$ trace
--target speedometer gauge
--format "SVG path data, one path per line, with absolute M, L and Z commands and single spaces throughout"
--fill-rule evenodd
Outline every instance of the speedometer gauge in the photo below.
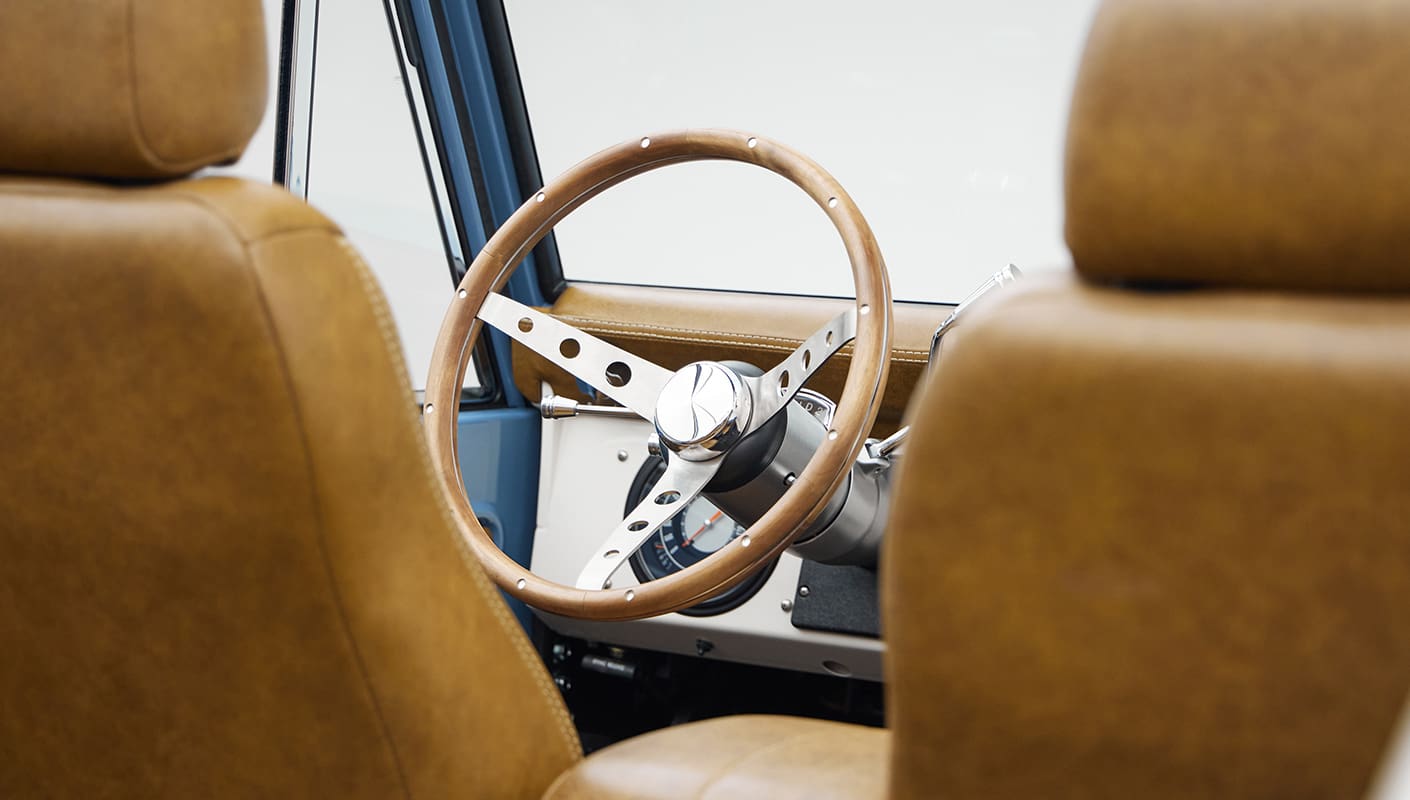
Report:
M 658 530 L 630 559 L 634 574 L 643 582 L 665 577 L 697 563 L 724 546 L 744 532 L 744 527 L 725 515 L 704 497 L 697 497 Z M 680 613 L 698 616 L 718 614 L 736 607 L 751 597 L 772 572 L 773 562 L 737 586 Z M 643 465 L 633 482 L 624 513 L 630 513 L 651 491 L 665 469 L 665 461 L 653 455 Z

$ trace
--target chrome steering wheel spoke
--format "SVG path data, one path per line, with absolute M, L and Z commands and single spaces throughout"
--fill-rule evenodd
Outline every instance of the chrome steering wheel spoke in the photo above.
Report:
M 647 420 L 653 419 L 658 396 L 674 373 L 548 315 L 497 293 L 489 293 L 476 316 L 480 319 Z
M 617 526 L 593 553 L 575 583 L 577 588 L 591 590 L 605 589 L 614 572 L 663 525 L 695 499 L 718 470 L 723 459 L 695 462 L 673 457 L 650 492 Z
M 858 309 L 850 308 L 836 316 L 806 339 L 790 354 L 761 377 L 742 376 L 753 396 L 754 410 L 748 429 L 750 433 L 760 428 L 789 403 L 806 382 L 825 362 L 856 336 Z

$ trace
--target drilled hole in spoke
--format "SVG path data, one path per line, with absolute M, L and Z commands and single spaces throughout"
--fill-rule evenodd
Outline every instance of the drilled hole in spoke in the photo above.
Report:
M 527 317 L 525 317 L 518 320 L 517 326 L 520 331 L 526 333 L 530 332 L 534 329 L 534 324 L 533 320 Z
M 630 381 L 632 374 L 630 367 L 623 362 L 617 361 L 608 365 L 605 371 L 605 379 L 613 387 L 623 387 Z
M 467 297 L 468 294 L 466 290 L 462 289 L 457 292 L 459 298 L 463 299 Z
M 673 490 L 660 493 L 654 498 L 654 502 L 659 505 L 668 505 L 676 502 L 680 500 L 682 494 Z
M 750 137 L 747 141 L 747 146 L 751 149 L 757 148 L 758 140 L 754 137 Z
M 545 193 L 541 191 L 537 193 L 535 198 L 536 202 L 540 203 L 544 202 L 545 198 Z
M 834 334 L 832 330 L 828 330 L 825 336 L 825 344 L 829 346 L 833 345 L 834 339 Z
M 651 143 L 651 139 L 648 137 L 643 137 L 640 142 L 640 146 L 644 149 L 649 147 Z
M 579 342 L 575 339 L 569 338 L 563 340 L 560 344 L 559 349 L 561 354 L 566 358 L 575 358 L 582 351 Z
M 624 593 L 624 597 L 627 602 L 633 601 L 635 597 L 635 592 L 629 589 Z
M 870 311 L 870 306 L 866 304 L 862 304 L 859 309 L 859 315 L 867 315 Z
M 802 362 L 805 369 L 810 368 L 811 358 L 811 354 L 809 350 L 804 350 L 802 357 Z
M 620 551 L 616 550 L 609 550 L 604 553 L 604 557 L 609 559 L 614 558 L 620 555 Z
M 779 393 L 781 396 L 786 395 L 790 385 L 791 379 L 790 372 L 786 370 L 782 372 L 779 381 Z
M 835 197 L 830 197 L 827 202 L 828 208 L 836 208 L 838 204 L 838 199 Z
M 628 530 L 632 532 L 639 532 L 647 528 L 649 524 L 646 520 L 637 520 L 628 525 Z
M 516 581 L 516 587 L 521 590 L 525 588 L 527 583 L 525 578 L 521 578 Z

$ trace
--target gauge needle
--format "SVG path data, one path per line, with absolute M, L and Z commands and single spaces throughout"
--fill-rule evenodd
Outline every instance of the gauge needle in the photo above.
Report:
M 682 547 L 688 546 L 700 535 L 704 532 L 712 525 L 721 518 L 723 511 L 717 510 L 702 526 L 682 543 Z

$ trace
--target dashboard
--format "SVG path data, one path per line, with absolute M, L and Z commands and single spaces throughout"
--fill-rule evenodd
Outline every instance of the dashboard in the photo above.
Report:
M 859 567 L 831 566 L 804 560 L 790 551 L 734 589 L 690 609 L 646 620 L 605 622 L 571 619 L 534 610 L 546 625 L 560 634 L 608 644 L 880 682 L 883 645 L 878 636 L 877 582 L 875 572 Z M 530 567 L 546 579 L 571 584 L 600 541 L 659 477 L 662 461 L 647 450 L 652 425 L 639 419 L 582 416 L 542 421 L 538 519 Z M 702 496 L 665 525 L 612 578 L 615 587 L 652 580 L 701 560 L 744 530 Z

